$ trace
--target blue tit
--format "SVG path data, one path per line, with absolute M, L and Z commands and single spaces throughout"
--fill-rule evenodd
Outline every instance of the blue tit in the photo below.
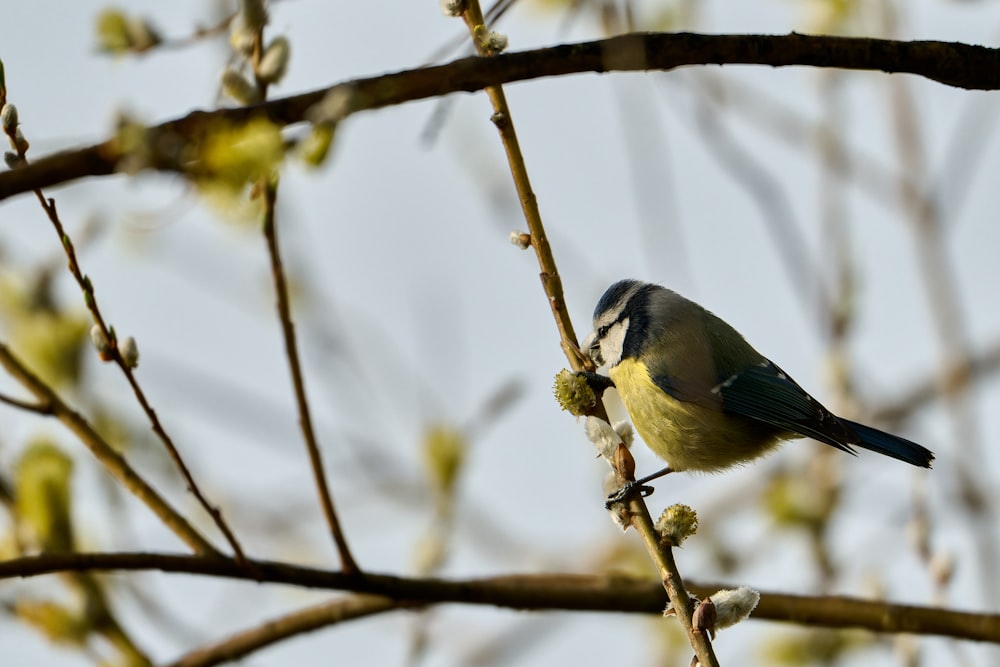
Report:
M 809 437 L 854 455 L 857 446 L 921 467 L 930 468 L 934 454 L 915 442 L 833 415 L 776 365 L 758 352 L 730 325 L 697 304 L 662 286 L 625 279 L 608 288 L 597 304 L 593 317 L 594 332 L 584 344 L 597 364 L 608 366 L 608 373 L 643 441 L 670 466 L 640 483 L 672 471 L 717 471 L 756 459 L 775 449 L 784 440 Z

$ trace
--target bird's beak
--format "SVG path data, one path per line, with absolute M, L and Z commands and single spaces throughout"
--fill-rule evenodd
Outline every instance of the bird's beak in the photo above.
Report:
M 600 345 L 595 332 L 591 332 L 584 340 L 582 343 L 583 350 L 595 363 L 599 367 L 604 364 L 600 349 Z

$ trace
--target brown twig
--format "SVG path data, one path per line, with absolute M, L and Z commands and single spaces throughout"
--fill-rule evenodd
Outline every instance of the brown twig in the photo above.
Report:
M 562 284 L 540 214 L 505 94 L 501 85 L 486 86 L 486 92 L 493 107 L 492 120 L 499 131 L 535 253 L 541 270 L 540 278 L 560 335 L 560 344 L 571 367 L 578 371 L 590 366 L 590 360 L 581 354 L 570 316 L 566 307 Z M 718 667 L 718 662 L 707 635 L 692 628 L 690 601 L 673 558 L 671 548 L 660 544 L 650 516 L 642 498 L 637 496 L 630 504 L 631 524 L 639 532 L 648 551 L 661 575 L 661 580 L 700 663 L 705 667 Z M 488 31 L 478 0 L 466 0 L 462 15 L 479 55 L 490 58 L 496 55 L 491 43 L 492 36 Z M 634 479 L 632 465 L 627 476 Z M 627 454 L 627 450 L 620 446 L 620 450 Z
M 719 667 L 719 663 L 707 632 L 695 628 L 692 619 L 694 610 L 691 598 L 677 567 L 673 554 L 672 546 L 663 544 L 657 532 L 644 500 L 636 494 L 628 505 L 631 516 L 631 524 L 639 534 L 648 553 L 652 559 L 661 579 L 661 584 L 667 594 L 673 609 L 702 667 Z
M 660 582 L 632 578 L 569 574 L 517 575 L 461 580 L 400 577 L 369 573 L 353 575 L 271 561 L 253 560 L 252 565 L 260 574 L 259 581 L 322 590 L 337 590 L 383 596 L 413 603 L 463 603 L 529 610 L 561 610 L 661 614 L 667 600 Z M 1000 614 L 976 613 L 939 608 L 896 604 L 841 596 L 803 596 L 764 591 L 750 620 L 769 620 L 832 628 L 857 628 L 882 633 L 912 633 L 1000 643 Z M 0 579 L 20 578 L 72 571 L 139 571 L 154 570 L 257 582 L 255 578 L 231 559 L 175 554 L 129 552 L 47 554 L 0 561 Z M 689 584 L 691 592 L 702 597 L 731 586 L 717 583 Z
M 92 282 L 83 274 L 71 239 L 65 232 L 53 198 L 46 199 L 41 190 L 34 190 L 35 194 L 56 232 L 67 257 L 69 270 L 82 291 L 86 305 L 95 323 L 100 329 L 108 345 L 111 358 L 125 376 L 150 424 L 152 429 L 164 446 L 190 491 L 212 519 L 230 545 L 238 561 L 246 563 L 246 558 L 238 541 L 224 519 L 220 510 L 211 504 L 201 491 L 171 438 L 166 431 L 136 378 L 132 368 L 122 356 L 116 336 L 105 321 L 97 302 Z
M 367 617 L 388 611 L 414 606 L 383 597 L 358 595 L 334 600 L 290 613 L 233 635 L 220 641 L 188 653 L 174 662 L 168 663 L 167 667 L 206 667 L 240 659 L 262 648 L 296 636 L 335 624 Z
M 992 90 L 1000 88 L 1000 50 L 951 42 L 929 41 L 910 42 L 865 38 L 801 35 L 705 35 L 689 33 L 633 33 L 590 42 L 568 44 L 487 58 L 477 57 L 460 59 L 444 65 L 425 67 L 349 81 L 322 89 L 249 107 L 193 112 L 187 116 L 150 128 L 148 144 L 154 152 L 148 168 L 181 172 L 186 164 L 176 159 L 182 146 L 202 140 L 205 128 L 219 121 L 240 122 L 261 114 L 280 126 L 303 122 L 308 111 L 332 91 L 340 91 L 350 100 L 348 112 L 353 113 L 463 91 L 472 92 L 503 83 L 586 72 L 665 70 L 701 64 L 757 64 L 777 67 L 806 66 L 916 74 L 941 83 L 963 88 Z M 127 150 L 114 138 L 96 145 L 58 153 L 15 170 L 0 173 L 0 199 L 89 176 L 113 174 Z
M 39 402 L 33 402 L 15 398 L 4 394 L 0 394 L 0 402 L 17 408 L 23 410 L 36 413 L 42 415 L 50 415 L 54 414 L 51 404 Z
M 314 478 L 325 518 L 339 554 L 343 570 L 348 573 L 356 573 L 360 571 L 351 553 L 334 507 L 332 496 L 328 486 L 322 458 L 313 427 L 298 350 L 286 279 L 279 250 L 275 214 L 277 187 L 275 183 L 266 183 L 262 192 L 264 207 L 263 232 L 266 238 L 276 296 L 276 304 L 297 405 L 300 426 L 309 457 Z
M 154 490 L 93 428 L 82 416 L 67 405 L 48 385 L 29 370 L 4 344 L 0 342 L 0 363 L 10 375 L 35 396 L 41 404 L 49 406 L 53 415 L 59 419 L 126 488 L 153 510 L 163 523 L 197 553 L 218 557 L 218 551 Z
M 537 199 L 532 188 L 506 97 L 501 85 L 493 85 L 485 87 L 494 111 L 492 120 L 499 133 L 506 152 L 509 166 L 540 269 L 540 278 L 560 335 L 560 345 L 574 370 L 582 370 L 581 360 L 577 352 L 577 338 L 567 309 L 561 281 L 538 207 Z M 486 32 L 483 15 L 478 0 L 467 0 L 463 17 L 477 50 L 482 57 L 495 57 L 495 52 L 490 50 L 481 34 Z
M 45 197 L 40 187 L 32 190 L 53 227 L 68 260 L 68 269 L 80 288 L 86 305 L 107 346 L 106 352 L 121 370 L 131 387 L 142 409 L 147 416 L 154 432 L 162 442 L 185 481 L 189 490 L 212 518 L 231 546 L 238 561 L 245 562 L 245 557 L 237 540 L 223 518 L 220 510 L 210 504 L 200 490 L 172 440 L 163 427 L 133 373 L 134 359 L 131 363 L 123 357 L 113 330 L 107 324 L 98 305 L 92 283 L 80 267 L 75 248 L 60 219 L 54 199 Z M 12 124 L 5 124 L 3 129 L 16 153 L 17 163 L 22 166 L 30 164 L 26 155 L 29 145 L 23 137 L 15 119 Z
M 871 412 L 873 421 L 894 424 L 903 421 L 928 404 L 941 396 L 941 375 L 957 377 L 964 372 L 968 372 L 968 382 L 981 382 L 1000 373 L 1000 339 L 978 351 L 972 353 L 966 358 L 953 362 L 953 365 L 928 377 L 913 383 L 908 390 L 896 399 L 877 406 Z

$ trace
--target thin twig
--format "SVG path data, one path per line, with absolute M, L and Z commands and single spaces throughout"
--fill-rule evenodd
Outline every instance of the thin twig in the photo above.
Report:
M 0 394 L 0 402 L 23 410 L 36 413 L 42 415 L 54 415 L 52 406 L 46 403 L 26 401 L 9 396 L 5 394 Z
M 955 361 L 952 366 L 913 383 L 903 394 L 896 399 L 875 407 L 871 412 L 873 421 L 891 424 L 899 423 L 941 396 L 941 374 L 950 377 L 957 377 L 964 372 L 968 372 L 968 382 L 982 382 L 996 376 L 1000 371 L 1000 340 L 996 340 L 981 350 L 971 353 L 965 358 Z
M 127 463 L 125 459 L 108 444 L 81 415 L 68 406 L 51 388 L 19 361 L 5 344 L 0 343 L 0 363 L 8 373 L 38 399 L 40 403 L 50 406 L 53 415 L 57 417 L 127 489 L 146 504 L 163 522 L 170 529 L 197 553 L 216 557 L 220 556 L 219 552 L 175 510 Z
M 996 512 L 991 501 L 991 484 L 983 478 L 983 468 L 973 463 L 984 457 L 984 442 L 970 390 L 970 369 L 956 366 L 969 358 L 969 324 L 962 307 L 961 292 L 955 266 L 948 252 L 947 230 L 937 197 L 917 199 L 909 198 L 907 188 L 900 186 L 900 203 L 914 239 L 916 259 L 941 349 L 939 376 L 942 397 L 950 420 L 955 449 L 952 468 L 961 492 L 958 498 L 968 511 L 979 549 L 978 558 L 982 584 L 988 598 L 995 602 L 1000 596 L 1000 582 L 994 575 L 995 564 L 1000 558 L 1000 534 L 996 526 Z M 918 183 L 928 183 L 927 153 L 920 130 L 919 107 L 906 80 L 897 78 L 888 80 L 892 126 L 901 169 Z M 897 28 L 895 9 L 887 2 L 879 3 L 890 33 Z
M 648 553 L 652 559 L 661 579 L 661 583 L 666 592 L 676 615 L 702 667 L 720 667 L 707 632 L 694 628 L 692 618 L 694 610 L 692 601 L 677 567 L 671 546 L 662 543 L 656 530 L 643 498 L 636 494 L 628 505 L 631 516 L 631 524 L 639 534 Z
M 287 285 L 279 250 L 275 214 L 277 187 L 276 183 L 266 183 L 262 193 L 264 204 L 263 233 L 266 238 L 276 296 L 276 304 L 297 405 L 300 426 L 309 457 L 314 478 L 324 515 L 341 560 L 342 569 L 347 573 L 358 573 L 359 569 L 351 553 L 334 507 L 332 496 L 328 486 L 322 458 L 313 427 L 298 350 Z
M 92 282 L 83 274 L 71 239 L 65 231 L 58 213 L 54 199 L 45 197 L 41 190 L 34 190 L 36 197 L 56 231 L 67 257 L 69 270 L 82 291 L 86 305 L 108 344 L 112 358 L 127 380 L 151 425 L 152 429 L 164 446 L 190 491 L 212 519 L 230 545 L 238 562 L 245 562 L 246 558 L 236 537 L 224 519 L 219 508 L 211 504 L 201 491 L 171 438 L 164 428 L 136 378 L 132 368 L 125 360 L 120 351 L 117 339 L 104 319 L 97 302 Z
M 536 256 L 541 270 L 540 278 L 560 335 L 560 344 L 571 367 L 577 371 L 590 366 L 590 360 L 581 354 L 570 316 L 566 307 L 562 284 L 547 237 L 518 140 L 511 113 L 501 84 L 485 87 L 494 111 L 492 119 L 500 134 Z M 690 602 L 669 547 L 660 546 L 647 507 L 641 497 L 636 497 L 630 505 L 632 525 L 636 528 L 660 573 L 662 582 L 702 667 L 718 667 L 718 662 L 706 633 L 692 629 Z M 462 15 L 474 44 L 481 57 L 493 58 L 495 54 L 490 45 L 490 36 L 478 0 L 466 0 Z
M 337 590 L 389 597 L 395 600 L 426 604 L 461 603 L 527 610 L 561 610 L 661 614 L 667 601 L 661 582 L 617 576 L 561 574 L 495 576 L 487 578 L 452 580 L 401 577 L 369 573 L 354 575 L 265 560 L 250 561 L 260 575 L 259 581 L 231 559 L 178 554 L 129 552 L 45 554 L 0 561 L 0 580 L 76 571 L 108 571 L 115 572 L 155 570 L 253 582 L 258 581 L 321 590 Z M 811 627 L 856 628 L 882 633 L 912 633 L 1000 643 L 1000 614 L 968 612 L 942 608 L 906 605 L 841 596 L 805 596 L 762 591 L 760 603 L 749 620 L 768 620 L 795 623 Z M 733 585 L 716 583 L 688 584 L 691 592 L 703 597 Z
M 507 155 L 509 166 L 539 265 L 541 282 L 553 314 L 560 337 L 560 345 L 574 370 L 582 370 L 582 359 L 578 356 L 577 338 L 566 306 L 562 284 L 541 218 L 536 198 L 531 185 L 509 107 L 502 86 L 492 85 L 485 88 L 494 110 L 492 121 L 498 130 Z M 478 0 L 467 0 L 463 16 L 477 50 L 481 56 L 495 57 L 487 48 L 479 33 L 486 30 Z
M 383 597 L 358 595 L 334 600 L 290 613 L 233 635 L 220 641 L 193 651 L 170 663 L 165 667 L 209 667 L 225 662 L 238 660 L 262 648 L 296 636 L 335 624 L 363 618 L 393 610 L 415 606 L 414 603 L 404 603 Z

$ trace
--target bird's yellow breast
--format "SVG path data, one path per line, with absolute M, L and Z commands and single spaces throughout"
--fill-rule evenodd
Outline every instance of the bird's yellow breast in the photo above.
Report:
M 705 404 L 677 400 L 654 383 L 644 363 L 629 357 L 610 369 L 608 374 L 614 382 L 636 430 L 647 446 L 668 463 L 673 470 L 718 470 L 755 459 L 766 453 L 781 441 L 772 430 L 751 420 L 727 414 L 706 400 Z

